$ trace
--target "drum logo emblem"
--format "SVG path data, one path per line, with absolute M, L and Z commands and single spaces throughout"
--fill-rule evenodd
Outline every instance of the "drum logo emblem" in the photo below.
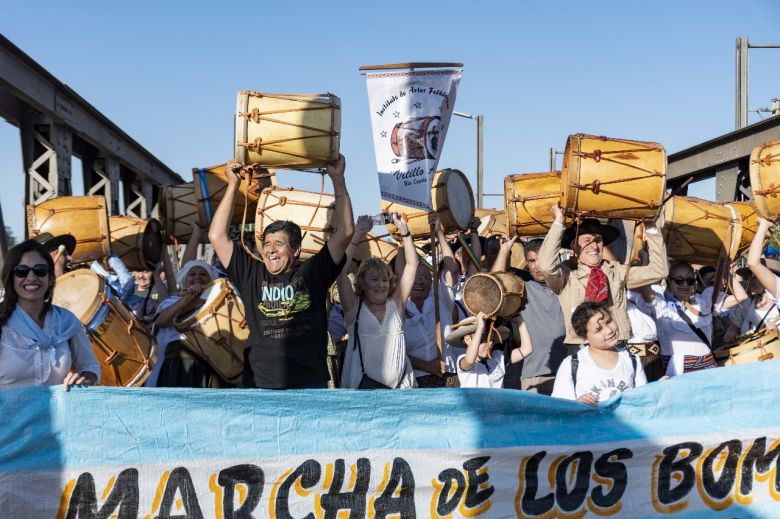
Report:
M 437 155 L 439 144 L 439 135 L 442 130 L 440 117 L 435 116 L 413 118 L 396 124 L 392 131 L 390 144 L 393 152 L 398 158 L 392 161 L 396 163 L 403 159 L 414 161 L 418 160 L 435 159 Z

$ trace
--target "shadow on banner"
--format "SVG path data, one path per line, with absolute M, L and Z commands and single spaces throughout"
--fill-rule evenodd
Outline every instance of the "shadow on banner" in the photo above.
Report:
M 778 464 L 780 453 L 779 362 L 772 361 L 690 374 L 625 392 L 597 408 L 518 391 L 449 389 L 380 391 L 320 390 L 287 391 L 87 388 L 64 394 L 60 388 L 35 388 L 0 392 L 0 514 L 4 517 L 160 517 L 323 517 L 349 512 L 349 517 L 655 517 L 661 515 L 688 517 L 776 517 L 780 514 Z

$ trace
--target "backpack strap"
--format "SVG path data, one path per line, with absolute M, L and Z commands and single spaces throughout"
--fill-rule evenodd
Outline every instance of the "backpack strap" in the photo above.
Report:
M 575 398 L 576 398 L 577 373 L 579 365 L 578 353 L 576 352 L 572 354 L 571 367 L 571 372 Z

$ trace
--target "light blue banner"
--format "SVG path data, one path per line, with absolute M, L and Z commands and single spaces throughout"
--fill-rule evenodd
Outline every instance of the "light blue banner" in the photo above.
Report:
M 67 393 L 59 387 L 0 391 L 0 517 L 94 517 L 78 509 L 92 506 L 83 496 L 95 495 L 95 511 L 116 506 L 117 517 L 168 517 L 165 506 L 171 506 L 170 517 L 228 517 L 227 511 L 251 505 L 251 495 L 225 494 L 223 473 L 230 467 L 252 465 L 263 474 L 262 495 L 249 517 L 282 517 L 281 505 L 295 517 L 321 512 L 327 517 L 327 499 L 306 488 L 319 488 L 322 496 L 334 492 L 333 484 L 354 490 L 364 484 L 362 517 L 379 517 L 376 503 L 403 471 L 415 482 L 413 498 L 400 513 L 402 517 L 414 517 L 446 516 L 459 473 L 464 493 L 450 517 L 510 517 L 542 515 L 553 510 L 578 515 L 651 516 L 677 513 L 686 517 L 707 517 L 719 511 L 729 517 L 780 517 L 780 479 L 777 468 L 780 451 L 780 361 L 772 361 L 684 375 L 623 393 L 597 408 L 518 391 L 462 389 L 374 391 L 322 390 L 282 391 L 77 388 Z M 137 471 L 136 493 L 124 497 L 138 505 L 122 510 L 110 497 L 133 470 Z M 322 467 L 315 486 L 293 469 Z M 296 479 L 297 494 L 281 498 L 287 482 Z M 194 490 L 188 495 L 178 478 L 186 471 Z M 598 500 L 614 488 L 623 488 L 620 496 Z M 491 494 L 480 501 L 474 497 L 489 488 Z M 341 469 L 347 470 L 343 483 L 337 478 Z M 196 494 L 196 504 L 181 497 Z M 86 482 L 93 481 L 92 495 Z

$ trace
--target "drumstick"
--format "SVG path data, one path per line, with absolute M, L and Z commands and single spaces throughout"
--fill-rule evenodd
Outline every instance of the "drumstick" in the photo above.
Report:
M 65 245 L 59 245 L 57 252 L 53 260 L 53 261 L 56 265 L 57 262 L 66 250 L 66 249 Z

